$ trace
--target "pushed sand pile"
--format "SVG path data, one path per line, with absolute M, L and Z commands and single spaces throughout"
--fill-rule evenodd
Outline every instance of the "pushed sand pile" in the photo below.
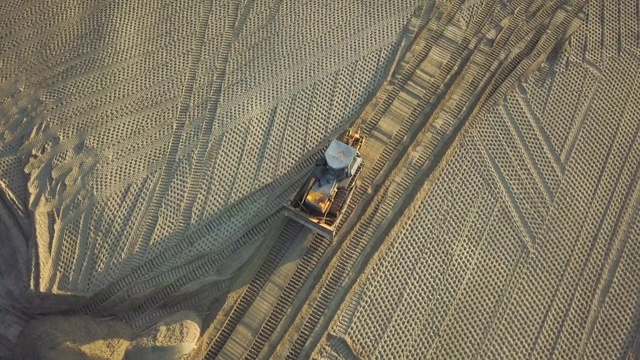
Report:
M 33 320 L 20 332 L 11 360 L 71 360 L 75 359 L 128 360 L 171 360 L 178 359 L 187 354 L 194 348 L 200 334 L 201 317 L 192 311 L 182 311 L 167 318 L 150 328 L 135 336 L 130 327 L 121 321 L 96 319 L 86 315 L 60 316 L 52 316 Z
M 131 329 L 125 323 L 113 320 L 105 321 L 95 319 L 85 315 L 75 316 L 52 316 L 31 321 L 18 337 L 13 356 L 14 360 L 76 360 L 92 359 L 117 360 L 122 359 L 129 344 L 132 333 Z
M 170 360 L 179 359 L 194 349 L 200 333 L 201 319 L 196 313 L 189 311 L 182 311 L 167 318 L 156 325 L 137 336 L 130 345 L 126 352 L 125 360 Z

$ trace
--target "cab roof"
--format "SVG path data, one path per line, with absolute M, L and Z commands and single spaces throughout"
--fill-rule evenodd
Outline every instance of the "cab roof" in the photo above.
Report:
M 333 139 L 325 152 L 325 158 L 329 167 L 333 169 L 338 170 L 347 167 L 357 155 L 357 150 L 342 142 L 337 140 Z

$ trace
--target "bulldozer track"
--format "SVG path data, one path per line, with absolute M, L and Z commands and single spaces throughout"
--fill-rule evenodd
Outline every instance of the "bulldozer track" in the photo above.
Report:
M 221 329 L 211 344 L 207 353 L 204 359 L 215 359 L 223 348 L 235 328 L 251 306 L 272 273 L 281 260 L 291 244 L 290 238 L 296 235 L 304 226 L 290 219 L 280 233 L 276 242 L 254 276 L 251 282 L 244 291 L 242 295 Z
M 329 247 L 329 241 L 320 235 L 315 235 L 313 240 L 296 269 L 291 279 L 278 299 L 276 306 L 274 307 L 245 355 L 246 360 L 258 358 L 262 350 L 313 271 L 319 264 L 324 254 Z M 403 123 L 372 167 L 363 173 L 364 179 L 357 187 L 337 227 L 337 233 L 356 208 L 395 151 L 419 118 L 421 114 L 421 110 L 433 96 L 434 89 L 430 89 L 426 94 L 422 95 L 411 115 Z M 402 89 L 415 73 L 434 46 L 437 38 L 445 29 L 445 25 L 438 26 L 428 37 L 431 41 L 425 41 L 410 63 L 398 77 L 375 110 L 372 116 L 366 118 L 361 128 L 364 135 L 369 135 L 379 123 L 383 116 L 387 112 Z M 241 318 L 231 316 L 210 346 L 205 359 L 215 359 L 223 348 L 226 342 L 230 337 Z M 360 243 L 351 242 L 345 251 L 347 263 L 337 265 L 338 272 L 333 272 L 329 281 L 336 287 L 341 283 L 336 279 L 347 274 L 350 267 L 348 263 L 355 261 L 364 247 L 366 240 L 362 237 Z M 233 314 L 244 314 L 257 295 L 247 291 L 237 303 L 238 311 Z M 331 295 L 329 290 L 319 301 L 326 307 Z M 300 333 L 309 336 L 313 327 L 310 322 Z M 256 284 L 252 288 L 261 288 L 260 284 L 264 285 L 263 278 L 256 278 Z M 455 13 L 448 12 L 444 15 L 442 20 L 450 19 Z M 296 338 L 296 349 L 306 336 Z M 319 309 L 314 309 L 314 313 L 318 316 L 323 312 Z M 274 269 L 277 263 L 272 265 Z
M 282 320 L 295 299 L 308 279 L 316 265 L 317 265 L 328 248 L 330 243 L 327 239 L 319 235 L 316 235 L 308 250 L 303 257 L 291 279 L 279 297 L 276 305 L 263 325 L 250 347 L 244 359 L 254 359 L 258 358 L 262 350 Z
M 462 1 L 457 1 L 446 13 L 436 15 L 437 24 L 426 27 L 422 34 L 425 38 L 409 63 L 383 92 L 384 96 L 374 109 L 364 109 L 361 129 L 364 135 L 370 135 L 379 125 L 405 87 L 420 74 L 420 67 L 430 54 L 445 59 L 412 105 L 407 110 L 408 114 L 382 149 L 371 167 L 364 169 L 359 183 L 337 227 L 338 245 L 331 252 L 329 242 L 321 236 L 315 235 L 287 285 L 283 290 L 244 356 L 245 360 L 274 356 L 273 349 L 266 353 L 264 348 L 285 317 L 311 275 L 320 266 L 329 268 L 316 287 L 315 294 L 304 305 L 306 309 L 293 318 L 300 326 L 290 329 L 287 337 L 296 339 L 275 355 L 293 359 L 309 355 L 304 351 L 338 291 L 342 288 L 352 269 L 372 239 L 381 237 L 403 213 L 402 209 L 407 206 L 402 199 L 420 187 L 466 123 L 499 97 L 529 70 L 538 58 L 551 49 L 563 35 L 576 11 L 571 11 L 553 31 L 527 38 L 531 31 L 540 27 L 560 6 L 553 4 L 541 10 L 523 29 L 516 21 L 508 22 L 498 37 L 487 38 L 493 5 L 485 5 L 467 29 L 457 32 L 451 21 Z M 207 354 L 207 359 L 214 359 L 225 344 L 217 342 L 214 349 Z M 351 215 L 361 212 L 355 224 L 349 223 Z M 510 56 L 513 46 L 523 42 L 523 46 Z M 250 306 L 248 300 L 239 300 L 243 307 Z M 450 37 L 457 39 L 453 44 L 445 39 Z M 436 116 L 445 112 L 449 117 Z M 323 256 L 330 253 L 334 256 Z
M 420 130 L 421 134 L 413 138 L 408 146 L 425 145 L 413 162 L 406 170 L 400 169 L 400 178 L 398 182 L 382 188 L 368 212 L 341 249 L 318 294 L 317 298 L 310 307 L 306 318 L 297 332 L 297 336 L 286 354 L 286 359 L 296 359 L 309 354 L 302 352 L 324 316 L 332 300 L 347 278 L 350 272 L 370 241 L 394 223 L 388 218 L 401 216 L 404 203 L 399 201 L 420 186 L 421 180 L 433 170 L 434 162 L 429 160 L 434 154 L 443 154 L 451 143 L 450 139 L 454 137 L 465 123 L 465 119 L 473 110 L 467 106 L 469 100 L 480 97 L 474 109 L 485 109 L 484 105 L 499 96 L 527 71 L 537 58 L 543 53 L 550 50 L 564 34 L 571 21 L 577 14 L 577 9 L 572 9 L 556 28 L 540 41 L 527 41 L 526 46 L 509 61 L 503 63 L 494 71 L 487 71 L 500 59 L 500 55 L 504 49 L 524 38 L 510 38 L 497 44 L 485 55 L 480 64 L 469 64 L 468 68 L 475 66 L 476 70 L 469 85 L 465 87 L 461 97 L 454 100 L 448 109 L 445 107 L 441 110 L 452 110 L 457 116 L 454 121 L 434 131 L 436 137 L 423 137 L 424 127 Z M 373 169 L 373 174 L 381 170 L 381 164 L 388 162 L 391 156 L 387 149 L 399 147 L 392 139 L 391 146 L 384 151 Z M 485 7 L 478 17 L 476 33 L 489 16 L 491 8 Z M 404 137 L 414 120 L 414 112 L 405 122 L 396 135 Z M 461 43 L 465 46 L 458 46 L 450 60 L 462 57 L 470 38 L 466 38 Z M 443 67 L 438 76 L 446 76 L 452 70 L 453 62 L 449 61 Z M 558 10 L 550 6 L 542 11 L 540 18 L 548 17 L 549 9 Z M 414 110 L 422 108 L 427 97 L 423 96 Z M 479 97 L 487 88 L 492 90 L 487 96 Z M 523 61 L 526 54 L 533 54 L 527 61 Z M 542 21 L 534 21 L 535 26 L 539 26 Z M 458 75 L 454 75 L 453 81 L 457 82 Z M 445 98 L 434 94 L 441 101 Z M 365 183 L 371 184 L 370 179 L 365 179 Z M 535 43 L 543 46 L 534 47 Z M 449 82 L 442 77 L 444 83 Z
M 245 359 L 254 359 L 258 357 L 262 349 L 273 333 L 312 272 L 318 265 L 330 244 L 328 240 L 319 235 L 315 235 L 291 279 L 280 296 L 275 306 L 245 355 Z M 404 121 L 400 129 L 370 170 L 364 172 L 365 178 L 356 188 L 354 193 L 337 228 L 337 233 L 355 209 L 357 205 L 366 194 L 368 189 L 417 119 L 421 111 L 414 111 L 414 115 Z M 405 67 L 390 91 L 386 93 L 384 99 L 377 107 L 374 114 L 362 125 L 362 133 L 367 136 L 376 127 L 395 99 L 404 85 L 408 82 L 435 44 L 435 40 L 425 42 L 420 50 L 412 59 L 410 64 Z M 210 359 L 216 358 L 233 332 L 242 316 L 231 316 L 210 346 L 205 358 Z M 247 291 L 237 303 L 238 311 L 234 310 L 234 314 L 244 314 L 257 295 Z M 346 252 L 351 256 L 350 259 L 354 261 L 359 253 L 358 249 L 350 249 Z M 260 288 L 264 283 L 262 278 L 257 278 L 253 288 Z M 422 106 L 433 94 L 422 95 L 425 100 L 419 102 L 416 106 Z M 343 273 L 348 272 L 348 267 L 340 267 Z M 439 26 L 440 32 L 444 31 L 444 26 Z M 431 34 L 431 38 L 440 33 Z

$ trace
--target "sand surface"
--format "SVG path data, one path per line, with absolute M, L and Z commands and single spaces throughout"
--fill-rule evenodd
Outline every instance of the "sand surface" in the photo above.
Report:
M 613 1 L 587 2 L 584 21 L 567 43 L 535 72 L 517 85 L 461 134 L 450 155 L 418 196 L 354 285 L 315 350 L 315 357 L 326 359 L 413 358 L 580 358 L 599 359 L 636 358 L 639 327 L 640 251 L 640 61 L 638 3 Z
M 140 329 L 174 310 L 162 310 L 175 304 L 172 294 L 196 293 L 190 306 L 205 304 L 226 293 L 230 279 L 224 260 L 236 252 L 252 251 L 262 232 L 237 236 L 253 226 L 256 215 L 275 211 L 280 204 L 269 203 L 269 197 L 300 170 L 291 171 L 300 159 L 352 116 L 379 81 L 401 30 L 415 8 L 417 1 L 378 1 L 368 4 L 333 2 L 314 5 L 277 1 L 181 1 L 10 1 L 0 4 L 0 205 L 2 297 L 25 314 L 73 309 L 79 313 L 117 313 Z M 9 345 L 16 333 L 5 334 Z M 3 340 L 0 353 L 9 351 Z
M 307 3 L 296 1 L 95 1 L 9 0 L 0 4 L 0 318 L 0 356 L 12 352 L 20 330 L 38 314 L 59 312 L 116 316 L 138 331 L 183 308 L 203 311 L 226 294 L 266 234 L 282 201 L 306 168 L 313 150 L 353 117 L 393 63 L 404 38 L 403 27 L 418 8 L 448 9 L 455 1 L 411 0 Z M 588 0 L 579 29 L 534 72 L 518 82 L 461 134 L 447 159 L 413 202 L 350 292 L 314 353 L 321 358 L 384 358 L 557 357 L 618 358 L 627 354 L 638 333 L 640 232 L 640 144 L 640 3 L 626 0 Z M 461 32 L 486 2 L 518 18 L 533 1 L 466 0 L 454 19 Z M 574 6 L 581 1 L 559 0 L 556 5 Z

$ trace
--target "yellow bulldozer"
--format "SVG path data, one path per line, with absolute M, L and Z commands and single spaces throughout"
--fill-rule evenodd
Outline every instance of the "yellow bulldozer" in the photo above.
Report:
M 292 218 L 313 230 L 331 239 L 334 237 L 337 225 L 354 191 L 357 178 L 364 164 L 362 157 L 359 151 L 363 145 L 366 137 L 362 135 L 359 129 L 350 128 L 338 139 L 331 140 L 323 156 L 319 158 L 306 181 L 286 205 L 286 214 Z

